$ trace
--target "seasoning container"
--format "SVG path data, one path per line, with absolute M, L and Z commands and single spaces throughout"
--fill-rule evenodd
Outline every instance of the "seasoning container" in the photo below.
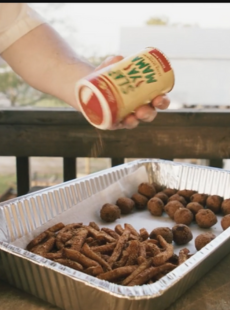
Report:
M 138 107 L 148 103 L 157 96 L 167 93 L 172 90 L 174 83 L 174 73 L 169 61 L 161 51 L 153 47 L 149 47 L 116 63 L 96 71 L 84 78 L 78 81 L 75 88 L 76 96 L 80 110 L 87 120 L 94 126 L 100 129 L 109 129 L 123 120 L 126 116 L 134 111 Z

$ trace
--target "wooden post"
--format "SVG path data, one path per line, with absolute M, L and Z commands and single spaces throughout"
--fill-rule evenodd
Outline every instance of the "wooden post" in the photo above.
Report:
M 210 159 L 209 164 L 210 167 L 223 168 L 223 160 L 221 159 Z
M 64 182 L 67 181 L 71 180 L 76 178 L 76 158 L 74 157 L 64 157 L 63 160 L 63 178 Z
M 123 164 L 124 162 L 124 158 L 111 158 L 111 165 L 112 167 Z
M 16 163 L 17 181 L 17 196 L 20 196 L 28 193 L 29 192 L 30 184 L 29 162 L 29 157 L 16 157 Z

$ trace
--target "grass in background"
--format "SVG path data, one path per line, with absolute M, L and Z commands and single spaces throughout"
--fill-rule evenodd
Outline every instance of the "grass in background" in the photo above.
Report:
M 36 102 L 32 107 L 42 107 L 46 108 L 53 107 L 60 108 L 58 107 L 66 108 L 70 108 L 70 106 L 64 102 L 59 100 L 55 98 L 51 99 L 44 99 Z
M 54 168 L 50 169 L 50 171 L 48 166 L 46 172 L 36 169 L 31 173 L 30 186 L 31 187 L 37 186 L 41 186 L 46 187 L 62 183 L 63 181 L 62 164 L 57 166 L 54 170 Z M 77 174 L 76 178 L 77 178 L 96 172 L 106 169 L 111 167 L 111 162 L 110 158 L 78 158 L 77 163 Z M 12 187 L 16 190 L 17 188 L 16 174 L 7 172 L 4 174 L 0 174 L 0 196 L 8 189 Z M 137 159 L 135 158 L 125 159 L 125 162 L 129 162 Z M 45 167 L 47 164 L 47 160 L 46 158 Z M 41 160 L 45 160 L 42 157 Z
M 11 187 L 15 188 L 16 190 L 16 175 L 14 174 L 10 174 L 4 175 L 6 174 L 2 175 L 0 173 L 0 195 L 4 193 L 5 191 Z

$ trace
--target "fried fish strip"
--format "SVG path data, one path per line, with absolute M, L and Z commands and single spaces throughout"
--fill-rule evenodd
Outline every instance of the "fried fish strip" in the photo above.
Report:
M 87 239 L 86 237 L 85 243 L 87 243 L 90 247 L 94 247 L 101 246 L 103 242 L 100 242 L 102 241 L 96 239 L 92 237 L 88 237 Z M 90 239 L 91 238 L 93 239 Z
M 149 244 L 149 243 L 158 245 L 159 244 L 158 240 L 154 239 L 148 239 L 144 241 L 143 240 L 143 244 Z
M 90 226 L 84 226 L 84 228 L 86 228 L 90 233 L 93 237 L 99 240 L 105 240 L 109 242 L 115 242 L 115 239 L 106 233 L 107 232 L 102 231 L 98 231 L 92 227 Z
M 33 248 L 39 244 L 46 238 L 47 238 L 47 234 L 48 236 L 47 232 L 43 232 L 40 234 L 30 242 L 29 243 L 27 246 L 27 250 L 29 250 L 29 251 Z
M 60 231 L 59 232 L 60 234 L 63 230 L 63 232 L 69 231 L 72 231 L 78 228 L 82 227 L 83 223 L 73 223 L 65 225 L 65 227 Z
M 97 262 L 103 267 L 106 268 L 104 269 L 110 271 L 111 269 L 110 265 L 102 258 L 90 249 L 90 247 L 85 243 L 82 247 L 81 252 L 85 255 L 91 259 L 92 259 Z
M 87 257 L 83 254 L 78 251 L 66 248 L 63 248 L 62 251 L 63 256 L 66 258 L 68 258 L 74 261 L 76 261 L 82 265 L 87 268 L 88 267 L 97 266 L 98 264 L 98 263 L 91 259 Z
M 48 259 L 52 260 L 56 259 L 63 258 L 62 252 L 60 251 L 56 252 L 53 252 L 45 253 L 43 256 Z
M 148 232 L 145 228 L 141 228 L 140 231 L 140 237 L 143 241 L 148 239 L 149 237 L 149 233 Z
M 125 243 L 128 241 L 130 235 L 130 231 L 128 230 L 124 230 L 123 234 L 120 236 L 117 242 L 116 247 L 115 247 L 111 256 L 108 262 L 111 267 L 113 267 L 113 264 L 118 260 L 120 256 Z
M 130 233 L 139 238 L 140 235 L 139 234 L 134 227 L 130 224 L 125 223 L 124 225 L 125 229 L 126 229 L 130 231 Z
M 142 242 L 140 242 L 139 247 L 139 256 L 145 258 L 146 258 L 146 244 Z
M 66 226 L 61 222 L 59 223 L 58 223 L 52 226 L 48 229 L 46 230 L 52 232 L 56 232 L 60 230 Z
M 64 265 L 71 268 L 79 271 L 83 271 L 83 266 L 77 262 L 75 261 L 73 261 L 69 259 L 64 258 L 60 258 L 58 259 L 54 259 L 54 261 Z
M 100 229 L 98 225 L 94 222 L 90 222 L 89 225 L 90 226 L 95 229 L 95 230 L 100 231 Z
M 107 272 L 99 275 L 98 274 L 97 278 L 109 281 L 113 281 L 118 279 L 122 277 L 124 277 L 130 275 L 137 267 L 137 265 L 132 265 L 134 266 L 124 266 Z
M 131 240 L 129 244 L 129 246 L 126 250 L 128 253 L 128 258 L 125 265 L 127 266 L 136 265 L 137 263 L 137 259 L 139 255 L 139 246 L 140 242 L 137 240 Z
M 83 245 L 88 234 L 88 230 L 84 228 L 79 228 L 74 236 L 69 240 L 65 243 L 65 247 L 71 246 L 71 249 L 75 250 L 80 251 L 82 246 Z
M 99 265 L 97 266 L 89 267 L 83 271 L 84 273 L 94 276 L 96 276 L 100 274 L 104 273 L 104 272 L 103 268 Z
M 44 243 L 40 244 L 35 247 L 31 249 L 31 253 L 32 252 L 39 255 L 43 256 L 46 253 L 50 252 L 53 248 L 56 240 L 55 237 L 52 237 L 50 238 L 46 241 Z
M 150 259 L 152 258 L 148 259 L 136 268 L 127 278 L 122 281 L 122 285 L 128 285 L 128 283 L 132 281 L 136 276 L 144 270 L 148 268 L 152 265 L 152 259 Z
M 153 262 L 154 265 L 157 266 L 164 264 L 169 258 L 173 256 L 174 252 L 173 245 L 166 242 L 164 238 L 160 235 L 157 235 L 157 239 L 159 240 L 160 244 L 165 250 L 158 254 L 152 258 Z
M 150 252 L 152 257 L 153 257 L 161 253 L 161 251 L 159 247 L 155 244 L 151 243 L 147 243 L 146 246 L 146 250 Z
M 115 231 L 118 235 L 122 235 L 124 231 L 124 230 L 120 224 L 119 224 L 115 226 Z
M 122 255 L 120 259 L 121 260 L 116 261 L 113 265 L 113 268 L 119 268 L 125 266 L 128 259 L 129 253 L 126 249 L 122 251 Z
M 142 256 L 140 256 L 137 258 L 137 262 L 139 266 L 140 265 L 145 262 L 146 262 L 146 258 Z
M 124 267 L 122 266 L 128 265 L 127 262 L 129 258 L 130 254 L 132 258 L 132 251 L 136 252 L 134 251 L 136 250 L 135 248 L 135 244 L 133 244 L 133 241 L 137 241 L 138 242 L 137 240 L 132 240 L 128 242 L 128 244 L 127 248 L 122 251 L 122 254 L 120 260 L 115 262 L 113 266 L 115 268 Z M 130 265 L 134 265 L 135 263 L 131 264 Z
M 58 232 L 56 238 L 56 246 L 60 251 L 64 246 L 65 242 L 69 240 L 72 236 L 74 231 L 78 228 L 82 227 L 82 223 L 72 223 L 67 225 Z
M 109 255 L 103 254 L 102 254 L 98 252 L 98 254 L 100 254 L 103 259 L 104 259 L 107 263 L 110 257 Z
M 96 240 L 92 237 L 87 237 L 85 240 L 86 243 L 89 244 L 93 241 Z
M 118 234 L 113 230 L 109 228 L 105 227 L 104 227 L 100 230 L 105 232 L 116 240 L 120 239 L 119 238 L 119 234 Z
M 60 237 L 60 241 L 64 244 L 73 237 L 73 233 L 71 232 L 65 232 L 61 234 Z M 58 237 L 57 239 L 59 239 Z
M 116 246 L 116 242 L 112 242 L 114 243 L 109 243 L 104 245 L 98 246 L 94 246 L 90 247 L 92 251 L 93 250 L 95 252 L 104 253 L 108 253 L 114 250 L 115 246 Z
M 115 226 L 115 232 L 119 235 L 121 236 L 124 232 L 125 228 L 124 230 L 120 224 L 119 224 Z M 128 237 L 132 240 L 139 240 L 139 236 L 137 236 L 130 232 L 130 237 Z
M 179 256 L 178 263 L 179 265 L 186 261 L 188 259 L 188 255 L 190 251 L 186 248 L 182 249 L 179 251 Z
M 156 267 L 150 267 L 144 270 L 136 276 L 133 280 L 128 283 L 128 286 L 132 286 L 145 284 L 147 282 L 158 274 L 166 271 L 170 271 L 177 267 L 177 266 L 170 263 L 164 263 L 166 264 Z

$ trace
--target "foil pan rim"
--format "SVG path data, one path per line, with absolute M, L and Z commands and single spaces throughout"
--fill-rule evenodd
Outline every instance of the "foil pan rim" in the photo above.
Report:
M 26 194 L 19 197 L 13 198 L 9 200 L 6 201 L 8 202 L 0 202 L 0 208 L 12 203 L 40 195 L 47 192 L 56 190 L 67 186 L 72 184 L 73 182 L 78 183 L 88 180 L 93 179 L 98 176 L 101 176 L 110 172 L 113 172 L 117 170 L 120 170 L 122 167 L 127 168 L 144 163 L 148 164 L 155 163 L 169 163 L 170 165 L 182 167 L 194 167 L 210 171 L 210 170 L 222 172 L 229 174 L 230 174 L 230 170 L 228 170 L 220 168 L 205 166 L 199 165 L 195 165 L 190 163 L 180 162 L 176 162 L 168 160 L 158 159 L 145 158 L 143 159 L 139 159 L 129 162 L 113 167 L 108 168 L 85 176 L 73 179 L 69 181 L 63 182 L 60 184 L 55 185 L 42 189 L 38 190 L 38 191 Z

